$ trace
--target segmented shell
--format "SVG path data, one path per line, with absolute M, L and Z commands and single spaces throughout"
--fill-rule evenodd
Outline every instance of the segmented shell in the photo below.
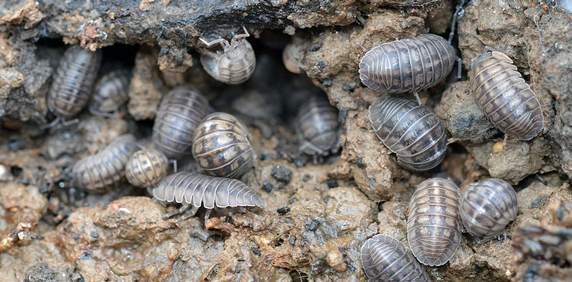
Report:
M 295 126 L 300 144 L 299 151 L 311 155 L 328 155 L 331 151 L 335 153 L 339 148 L 339 142 L 340 134 L 339 130 L 338 111 L 335 107 L 331 106 L 327 99 L 319 97 L 312 97 L 300 107 L 296 120 Z
M 405 247 L 402 243 L 390 236 L 380 234 L 368 239 L 361 248 L 361 260 L 366 274 L 371 282 L 431 282 L 426 272 L 422 267 Z
M 218 43 L 222 44 L 223 52 L 213 52 L 206 50 L 201 50 L 201 54 L 200 61 L 205 71 L 215 79 L 221 82 L 233 85 L 243 83 L 251 77 L 254 71 L 256 64 L 256 58 L 252 47 L 248 41 L 243 39 L 244 35 L 239 35 L 232 38 L 230 45 L 227 40 L 222 39 L 216 40 L 212 42 L 206 43 L 209 46 Z
M 101 77 L 96 83 L 93 95 L 89 104 L 89 109 L 92 114 L 97 115 L 103 115 L 105 116 L 117 111 L 121 106 L 127 102 L 129 98 L 128 94 L 131 75 L 130 70 L 120 69 L 109 72 Z
M 203 206 L 207 209 L 234 207 L 265 207 L 265 202 L 251 189 L 239 180 L 233 179 L 208 176 L 186 172 L 181 172 L 165 177 L 152 191 L 153 196 L 160 201 L 172 203 L 181 203 L 193 206 L 197 208 Z
M 131 156 L 126 166 L 126 177 L 130 184 L 134 186 L 143 188 L 155 186 L 162 178 L 166 176 L 169 162 L 166 156 L 158 150 L 152 149 L 144 149 L 136 152 Z
M 101 62 L 102 55 L 100 50 L 93 52 L 78 46 L 68 48 L 60 61 L 47 97 L 47 102 L 48 108 L 55 116 L 67 119 L 71 118 L 78 114 L 85 106 L 88 102 Z
M 209 113 L 210 109 L 208 102 L 205 97 L 195 90 L 191 90 L 183 87 L 179 87 L 170 91 L 162 100 L 158 110 L 153 129 L 153 134 L 152 139 L 157 148 L 170 159 L 177 159 L 190 155 L 190 149 L 192 145 L 193 135 L 196 128 L 204 117 Z
M 455 60 L 455 50 L 446 40 L 439 36 L 432 34 L 422 34 L 415 38 L 399 40 L 379 45 L 367 52 L 361 60 L 359 66 L 360 78 L 364 85 L 374 90 L 387 94 L 393 94 L 415 92 L 432 87 L 444 80 L 452 70 Z
M 481 237 L 485 240 L 491 239 L 498 235 L 502 234 L 508 223 L 516 218 L 518 209 L 516 192 L 509 183 L 501 179 L 491 178 L 471 185 L 464 195 L 461 204 L 460 212 L 463 224 L 466 230 L 472 235 L 477 237 Z
M 407 224 L 407 236 L 410 248 L 414 256 L 423 264 L 434 266 L 439 266 L 445 264 L 455 253 L 459 245 L 461 238 L 461 221 L 459 209 L 460 201 L 460 190 L 453 182 L 440 178 L 431 178 L 421 183 L 416 190 L 411 199 L 409 209 Z
M 72 170 L 73 180 L 78 188 L 90 193 L 101 194 L 112 190 L 118 187 L 124 180 L 125 170 L 125 166 L 128 161 L 130 156 L 136 151 L 137 147 L 135 137 L 130 134 L 126 134 L 119 137 L 109 144 L 104 150 L 97 154 L 90 156 L 79 161 L 75 164 Z
M 472 60 L 470 77 L 471 81 L 471 89 L 475 96 L 477 103 L 485 113 L 488 119 L 500 130 L 508 135 L 516 138 L 520 140 L 529 140 L 533 138 L 543 129 L 544 119 L 540 104 L 534 93 L 513 64 L 511 59 L 503 53 L 494 51 L 485 53 Z
M 446 132 L 439 119 L 424 106 L 414 101 L 405 98 L 395 97 L 388 95 L 384 95 L 377 100 L 369 108 L 369 119 L 376 134 L 386 147 L 397 155 L 398 163 L 405 168 L 416 171 L 424 171 L 429 170 L 437 166 L 441 163 L 445 156 L 447 145 Z
M 220 112 L 216 112 L 207 116 L 196 129 L 193 139 L 192 152 L 193 156 L 205 172 L 214 176 L 234 178 L 238 178 L 252 167 L 253 153 L 252 147 L 248 138 L 248 129 L 240 121 L 230 114 Z

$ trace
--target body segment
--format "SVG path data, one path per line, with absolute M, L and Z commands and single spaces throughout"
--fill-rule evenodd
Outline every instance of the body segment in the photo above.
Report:
M 131 75 L 130 71 L 123 69 L 118 69 L 110 72 L 100 78 L 96 83 L 93 95 L 89 104 L 89 109 L 92 114 L 97 115 L 102 115 L 104 116 L 109 115 L 117 111 L 121 106 L 127 102 L 129 98 L 128 94 Z
M 131 156 L 125 170 L 127 180 L 134 186 L 143 188 L 155 186 L 167 174 L 168 160 L 164 154 L 155 149 L 144 149 L 136 152 Z
M 330 105 L 329 101 L 326 98 L 312 97 L 300 107 L 296 120 L 296 130 L 300 144 L 299 151 L 311 155 L 328 155 L 331 151 L 335 153 L 338 149 L 340 136 L 339 128 L 338 113 L 337 109 Z

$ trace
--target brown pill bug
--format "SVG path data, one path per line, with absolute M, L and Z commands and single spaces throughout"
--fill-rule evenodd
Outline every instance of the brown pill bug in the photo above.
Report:
M 535 137 L 543 128 L 544 119 L 540 104 L 534 93 L 513 64 L 511 59 L 504 54 L 496 51 L 491 51 L 480 55 L 471 61 L 471 72 L 470 76 L 471 84 L 471 89 L 475 96 L 477 103 L 484 112 L 489 120 L 500 130 L 508 136 L 514 137 L 520 140 L 529 140 Z
M 439 119 L 424 106 L 418 102 L 409 99 L 385 95 L 376 100 L 369 108 L 369 118 L 372 126 L 377 136 L 388 149 L 397 155 L 398 163 L 405 168 L 415 171 L 424 171 L 429 170 L 437 166 L 441 163 L 445 156 L 447 145 L 446 132 Z
M 202 120 L 210 111 L 210 107 L 207 100 L 202 94 L 197 91 L 182 87 L 177 87 L 169 92 L 162 100 L 157 112 L 153 129 L 152 139 L 156 147 L 170 159 L 178 159 L 186 156 L 190 156 L 190 149 L 192 145 L 192 140 L 195 130 Z
M 73 181 L 78 188 L 90 193 L 101 194 L 112 190 L 117 187 L 123 182 L 125 173 L 125 167 L 130 157 L 137 149 L 137 145 L 134 136 L 130 134 L 126 134 L 119 137 L 109 144 L 104 150 L 99 153 L 80 160 L 73 166 L 72 173 Z
M 215 208 L 256 207 L 264 208 L 266 204 L 256 193 L 241 181 L 234 179 L 214 177 L 186 172 L 178 172 L 162 179 L 156 187 L 151 190 L 153 197 L 161 202 L 174 203 L 182 203 L 183 207 L 175 212 L 167 214 L 166 217 L 185 212 L 191 206 L 191 210 L 179 220 L 182 220 L 194 215 L 200 206 L 204 206 L 207 210 L 205 217 L 205 222 L 209 215 L 211 210 Z
M 209 47 L 215 44 L 219 44 L 223 47 L 223 52 L 213 52 L 206 50 L 200 50 L 201 54 L 200 61 L 205 71 L 215 79 L 221 82 L 233 85 L 243 83 L 251 77 L 254 71 L 256 64 L 256 58 L 252 47 L 248 41 L 243 39 L 250 36 L 247 30 L 243 27 L 245 34 L 235 35 L 232 39 L 230 43 L 226 40 L 222 38 L 209 42 L 201 38 L 200 40 Z
M 471 185 L 462 198 L 460 211 L 463 224 L 468 233 L 476 237 L 479 242 L 487 241 L 503 233 L 505 228 L 509 222 L 515 219 L 518 211 L 517 198 L 517 194 L 511 185 L 507 182 L 503 180 L 495 178 L 491 178 Z
M 406 39 L 385 43 L 375 47 L 366 53 L 362 58 L 359 65 L 360 78 L 363 84 L 372 89 L 387 94 L 394 94 L 414 92 L 432 87 L 443 81 L 452 70 L 456 58 L 455 51 L 449 42 L 441 37 L 433 34 L 423 34 L 411 39 Z
M 131 71 L 124 69 L 120 69 L 118 70 L 114 70 L 104 75 L 96 82 L 93 95 L 92 96 L 88 107 L 91 113 L 95 115 L 106 116 L 111 116 L 118 111 L 121 106 L 127 102 L 129 98 L 128 93 L 131 76 Z
M 166 156 L 156 149 L 143 149 L 134 153 L 130 158 L 126 166 L 125 171 L 128 182 L 134 186 L 144 188 L 155 186 L 160 180 L 166 176 L 169 162 Z
M 49 92 L 47 98 L 48 109 L 57 117 L 51 124 L 45 126 L 45 128 L 54 126 L 61 121 L 64 121 L 74 117 L 83 109 L 88 102 L 101 62 L 102 55 L 100 50 L 93 52 L 78 46 L 68 48 L 60 61 Z
M 229 114 L 220 112 L 215 112 L 205 117 L 194 133 L 192 149 L 192 155 L 206 173 L 214 176 L 234 178 L 238 178 L 250 169 L 251 169 L 254 155 L 250 142 L 248 138 L 249 132 L 245 125 L 233 116 Z
M 336 153 L 339 148 L 340 137 L 338 115 L 338 111 L 335 107 L 331 106 L 329 102 L 326 98 L 318 97 L 312 97 L 300 107 L 295 122 L 295 126 L 300 144 L 299 151 L 311 155 L 327 155 L 331 152 Z
M 431 178 L 419 184 L 410 201 L 407 223 L 407 236 L 410 248 L 414 256 L 423 264 L 433 266 L 439 266 L 444 264 L 455 254 L 460 242 L 462 229 L 459 209 L 461 193 L 458 187 L 451 181 L 440 178 Z
M 361 248 L 361 256 L 362 264 L 369 281 L 376 282 L 429 282 L 431 281 L 427 274 L 423 268 L 401 242 L 390 236 L 379 234 L 367 240 Z

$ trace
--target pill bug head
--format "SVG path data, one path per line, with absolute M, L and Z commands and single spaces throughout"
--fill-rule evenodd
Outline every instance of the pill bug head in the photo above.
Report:
M 530 87 L 524 80 L 513 64 L 511 59 L 504 54 L 496 51 L 483 53 L 471 61 L 471 70 L 470 74 L 471 86 L 471 90 L 479 106 L 493 125 L 508 136 L 521 140 L 530 140 L 539 134 L 542 130 L 544 125 L 544 118 L 541 106 L 539 101 Z
M 460 212 L 463 224 L 468 233 L 478 238 L 480 242 L 489 240 L 503 233 L 508 223 L 516 218 L 518 208 L 517 199 L 517 195 L 512 186 L 507 182 L 501 179 L 491 178 L 471 185 L 468 190 L 464 193 L 461 203 Z
M 419 184 L 412 197 L 410 202 L 407 223 L 407 237 L 410 248 L 414 256 L 423 264 L 434 266 L 444 265 L 455 253 L 461 241 L 461 221 L 459 209 L 461 195 L 458 187 L 452 182 L 448 180 L 440 178 L 431 178 Z
M 130 157 L 125 169 L 126 177 L 129 182 L 134 186 L 143 188 L 155 186 L 167 173 L 168 164 L 168 160 L 166 156 L 158 150 L 152 148 L 150 149 L 145 149 L 137 151 Z
M 427 171 L 439 165 L 445 157 L 447 146 L 446 132 L 439 119 L 424 106 L 412 100 L 390 95 L 383 95 L 369 107 L 369 116 L 370 122 L 377 136 L 388 149 L 396 154 L 398 162 L 404 168 L 415 171 Z
M 235 117 L 229 114 L 220 112 L 215 112 L 205 117 L 201 123 L 197 128 L 193 137 L 192 154 L 204 171 L 210 175 L 233 178 L 238 178 L 251 168 L 254 155 L 249 139 L 249 133 L 247 127 Z
M 300 107 L 295 122 L 295 127 L 300 144 L 299 151 L 311 155 L 327 155 L 331 152 L 335 153 L 339 149 L 340 127 L 338 119 L 338 111 L 335 107 L 331 106 L 328 100 L 324 97 L 317 97 L 312 97 Z
M 361 248 L 361 259 L 364 270 L 370 281 L 409 281 L 430 282 L 428 275 L 402 243 L 390 236 L 379 234 L 367 240 Z

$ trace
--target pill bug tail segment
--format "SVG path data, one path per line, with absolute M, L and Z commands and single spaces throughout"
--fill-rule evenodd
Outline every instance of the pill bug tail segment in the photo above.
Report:
M 383 281 L 424 282 L 430 282 L 428 275 L 402 243 L 390 236 L 380 234 L 368 239 L 361 248 L 361 259 L 364 270 L 370 281 Z

